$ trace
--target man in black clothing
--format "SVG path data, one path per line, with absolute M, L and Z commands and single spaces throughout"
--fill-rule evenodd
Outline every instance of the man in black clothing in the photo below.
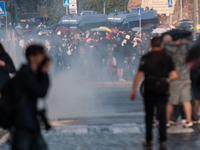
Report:
M 10 79 L 9 73 L 15 73 L 16 71 L 15 67 L 12 60 L 9 55 L 8 52 L 7 54 L 2 44 L 0 42 L 0 91 L 1 91 L 3 87 Z
M 13 95 L 13 100 L 19 103 L 23 103 L 19 114 L 16 118 L 14 122 L 15 131 L 14 132 L 12 147 L 12 150 L 47 150 L 47 146 L 40 132 L 40 127 L 39 122 L 37 118 L 38 117 L 37 104 L 37 99 L 45 96 L 47 92 L 49 85 L 49 81 L 48 74 L 50 66 L 50 61 L 47 57 L 45 51 L 43 47 L 38 45 L 30 45 L 26 50 L 26 56 L 28 63 L 22 66 L 13 79 L 12 89 Z
M 177 74 L 174 67 L 172 60 L 162 51 L 163 47 L 162 40 L 160 37 L 154 37 L 151 42 L 152 52 L 147 53 L 147 54 L 142 57 L 138 73 L 137 74 L 134 81 L 133 86 L 130 97 L 133 101 L 136 97 L 136 90 L 141 78 L 142 78 L 143 74 L 145 75 L 145 83 L 149 78 L 149 77 L 152 73 L 153 68 L 155 68 L 156 64 L 162 63 L 164 59 L 165 61 L 165 65 L 166 75 L 170 80 L 171 81 L 176 79 L 178 75 Z M 160 135 L 160 147 L 165 149 L 166 145 L 166 107 L 168 100 L 168 96 L 170 95 L 161 94 L 153 93 L 147 93 L 145 90 L 144 100 L 146 116 L 145 120 L 146 122 L 146 141 L 142 144 L 146 147 L 151 147 L 152 145 L 152 123 L 154 111 L 154 107 L 157 107 L 157 111 L 158 119 L 160 123 L 159 129 Z M 154 76 L 157 76 L 155 75 L 159 73 L 157 72 L 153 72 Z M 158 86 L 160 82 L 157 81 L 156 84 L 158 83 Z M 149 84 L 145 84 L 146 87 Z M 147 87 L 144 88 L 147 89 Z

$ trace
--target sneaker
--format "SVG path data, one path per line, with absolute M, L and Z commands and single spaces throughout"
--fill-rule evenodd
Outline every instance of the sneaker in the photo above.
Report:
M 167 128 L 170 128 L 171 125 L 169 121 L 166 125 Z
M 170 125 L 175 125 L 176 123 L 177 122 L 171 120 L 169 121 Z
M 191 122 L 188 123 L 187 121 L 184 125 L 183 123 L 183 127 L 188 128 L 189 128 L 193 126 L 193 123 Z
M 181 122 L 183 125 L 187 123 L 187 120 L 183 119 L 182 118 Z
M 158 120 L 154 118 L 153 120 L 154 124 L 158 127 L 159 125 L 159 121 Z
M 200 120 L 193 120 L 192 123 L 195 124 L 200 124 Z
M 120 82 L 124 82 L 127 81 L 122 78 L 120 78 L 119 80 Z
M 145 140 L 144 139 L 143 146 L 143 147 L 150 148 L 153 146 L 152 142 L 148 142 Z
M 161 142 L 160 145 L 160 149 L 163 150 L 167 148 L 167 146 L 166 142 Z

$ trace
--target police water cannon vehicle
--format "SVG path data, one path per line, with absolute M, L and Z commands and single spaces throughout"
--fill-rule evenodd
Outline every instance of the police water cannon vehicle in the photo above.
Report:
M 109 26 L 111 28 L 115 27 L 120 28 L 123 30 L 128 30 L 134 27 L 139 27 L 139 19 L 137 11 L 138 8 L 137 7 L 133 7 L 129 10 L 121 12 L 116 11 L 118 10 L 114 10 L 114 12 L 109 14 L 108 16 Z M 150 8 L 141 8 L 141 25 L 143 26 L 149 24 L 159 24 L 159 18 L 156 10 L 153 10 L 153 8 L 149 9 Z
M 78 15 L 71 15 L 63 16 L 59 22 L 57 26 L 57 27 L 62 26 L 64 26 L 68 28 L 78 28 L 82 30 L 83 31 L 89 30 L 93 28 L 98 28 L 96 27 L 104 26 L 108 27 L 108 21 L 107 16 L 106 14 L 98 13 L 94 11 L 82 11 L 82 13 Z

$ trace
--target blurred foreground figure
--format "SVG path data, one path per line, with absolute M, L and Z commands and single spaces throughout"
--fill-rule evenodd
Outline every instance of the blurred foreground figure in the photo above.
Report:
M 6 52 L 2 44 L 0 42 L 0 90 L 1 92 L 2 88 L 6 82 L 8 82 L 10 78 L 9 73 L 15 73 L 16 69 L 15 71 L 15 67 L 12 60 L 8 54 Z
M 143 144 L 144 147 L 151 147 L 152 145 L 152 126 L 154 111 L 154 107 L 158 108 L 157 109 L 157 114 L 160 125 L 159 124 L 160 142 L 160 148 L 166 148 L 166 109 L 167 104 L 169 95 L 169 82 L 176 79 L 178 76 L 176 71 L 175 70 L 174 65 L 171 59 L 162 51 L 164 46 L 162 43 L 162 39 L 159 37 L 154 37 L 151 41 L 151 46 L 152 50 L 153 51 L 148 53 L 142 57 L 138 73 L 137 74 L 134 81 L 132 90 L 130 96 L 130 97 L 133 101 L 136 97 L 136 90 L 139 83 L 144 73 L 145 77 L 144 98 L 144 100 L 146 116 L 145 120 L 146 122 L 146 139 Z
M 37 118 L 38 117 L 37 104 L 37 99 L 45 96 L 47 92 L 49 85 L 49 81 L 48 74 L 50 67 L 50 59 L 47 58 L 45 51 L 43 47 L 38 45 L 30 45 L 26 50 L 26 58 L 28 62 L 27 64 L 23 65 L 16 75 L 13 80 L 13 94 L 14 100 L 21 103 L 21 108 L 20 112 L 18 116 L 15 120 L 13 124 L 15 129 L 13 135 L 12 150 L 47 150 L 47 146 L 40 132 L 40 127 L 39 122 Z

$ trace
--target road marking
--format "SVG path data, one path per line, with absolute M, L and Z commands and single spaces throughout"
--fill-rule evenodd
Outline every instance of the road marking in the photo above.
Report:
M 73 125 L 75 126 L 67 126 L 57 127 L 53 128 L 56 130 L 60 130 L 62 132 L 60 133 L 71 134 L 82 134 L 99 133 L 103 133 L 107 132 L 116 134 L 123 133 L 141 133 L 140 128 L 140 126 L 134 123 L 130 124 L 120 124 L 104 125 L 93 125 L 79 126 Z
M 129 127 L 127 128 L 112 128 L 113 133 L 117 134 L 120 133 L 141 133 L 140 129 L 138 128 L 140 127 Z
M 88 130 L 83 128 L 81 129 L 65 129 L 60 132 L 62 133 L 66 133 L 71 134 L 69 133 L 74 134 L 87 134 L 88 132 Z

